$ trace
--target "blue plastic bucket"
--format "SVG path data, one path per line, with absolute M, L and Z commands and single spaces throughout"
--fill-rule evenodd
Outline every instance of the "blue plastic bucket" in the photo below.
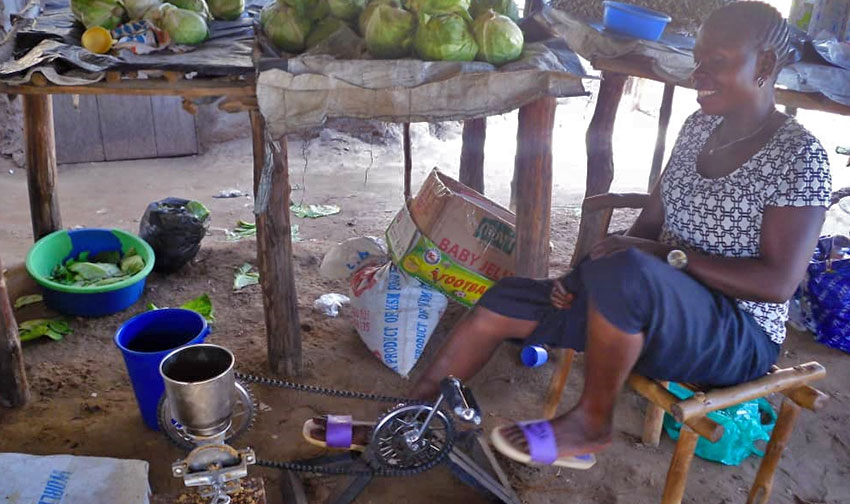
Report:
M 632 37 L 654 41 L 659 39 L 667 25 L 672 20 L 669 15 L 651 9 L 610 0 L 604 0 L 603 24 L 606 29 L 624 35 Z
M 156 310 L 142 313 L 124 322 L 115 334 L 114 341 L 122 353 L 141 414 L 146 425 L 153 430 L 158 430 L 157 409 L 158 403 L 164 392 L 164 383 L 159 371 L 160 364 L 164 357 L 175 349 L 186 345 L 202 343 L 210 332 L 210 328 L 203 316 L 191 310 L 175 308 Z

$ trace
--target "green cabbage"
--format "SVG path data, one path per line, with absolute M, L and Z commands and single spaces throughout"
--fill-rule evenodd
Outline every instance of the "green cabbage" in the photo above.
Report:
M 458 14 L 468 21 L 472 21 L 468 11 L 470 4 L 470 0 L 408 0 L 406 7 L 418 14 L 426 14 L 430 16 L 446 14 Z
M 358 28 L 360 35 L 365 37 L 365 30 L 366 24 L 373 11 L 380 5 L 387 5 L 398 8 L 402 7 L 400 0 L 371 0 L 358 18 Z
M 482 60 L 497 66 L 518 59 L 522 52 L 524 40 L 523 34 L 519 27 L 508 17 L 495 13 L 492 9 L 477 18 L 472 25 L 472 29 L 475 40 L 479 48 L 477 59 Z
M 244 0 L 208 0 L 207 3 L 213 18 L 217 20 L 234 20 L 240 18 L 245 8 L 245 4 Z
M 312 24 L 309 20 L 298 16 L 295 9 L 287 5 L 274 1 L 265 6 L 260 13 L 261 24 L 267 36 L 278 49 L 293 53 L 303 51 L 306 45 L 306 39 L 311 30 Z
M 319 44 L 327 39 L 343 26 L 346 24 L 342 21 L 333 17 L 328 17 L 315 24 L 305 41 L 306 48 L 311 48 Z
M 211 21 L 212 17 L 207 4 L 205 0 L 171 0 L 170 3 L 182 9 L 193 11 L 199 14 L 207 21 Z
M 519 21 L 519 16 L 517 6 L 514 0 L 471 0 L 471 4 L 469 10 L 470 15 L 475 19 L 486 12 L 491 9 L 497 13 L 508 17 L 515 22 Z
M 317 21 L 327 17 L 330 11 L 328 0 L 277 0 L 282 2 L 286 5 L 293 8 L 299 17 L 313 21 Z
M 71 0 L 71 10 L 75 18 L 88 29 L 94 26 L 100 26 L 109 30 L 113 29 L 122 23 L 126 12 L 118 0 Z
M 123 4 L 126 10 L 128 15 L 131 20 L 139 20 L 151 9 L 158 8 L 161 4 L 161 0 L 124 0 Z
M 414 45 L 417 54 L 424 60 L 469 61 L 474 60 L 478 52 L 478 46 L 463 17 L 457 14 L 433 16 L 424 23 L 420 22 L 415 34 Z
M 328 0 L 329 9 L 331 15 L 339 19 L 350 21 L 355 20 L 364 9 L 367 3 L 367 0 Z
M 209 30 L 205 19 L 199 14 L 193 11 L 182 9 L 170 4 L 164 4 L 160 9 L 161 18 L 160 27 L 169 33 L 170 37 L 176 44 L 195 45 L 202 43 L 209 37 Z
M 406 10 L 388 5 L 378 5 L 371 13 L 365 24 L 363 33 L 368 51 L 373 57 L 384 59 L 402 58 L 409 55 L 412 44 L 416 26 L 416 19 L 414 15 Z

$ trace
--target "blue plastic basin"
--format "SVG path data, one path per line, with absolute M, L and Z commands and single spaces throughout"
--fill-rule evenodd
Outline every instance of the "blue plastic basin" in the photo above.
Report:
M 72 230 L 58 230 L 38 240 L 29 251 L 26 261 L 26 266 L 29 273 L 42 288 L 45 303 L 50 308 L 69 315 L 96 317 L 117 313 L 129 307 L 139 299 L 145 286 L 146 278 L 153 268 L 155 259 L 153 250 L 144 240 L 130 233 L 116 229 L 102 229 L 87 228 Z M 55 267 L 86 251 L 93 255 L 106 251 L 120 251 L 125 254 L 132 248 L 146 261 L 143 270 L 132 276 L 121 281 L 110 285 L 85 287 L 61 284 L 50 279 L 51 275 Z
M 158 403 L 164 392 L 164 383 L 159 371 L 160 362 L 173 350 L 186 345 L 202 343 L 210 332 L 210 327 L 202 315 L 190 310 L 174 308 L 156 310 L 142 313 L 126 321 L 115 334 L 114 341 L 122 353 L 141 414 L 146 425 L 151 429 L 158 430 L 157 410 Z
M 660 38 L 666 26 L 672 19 L 669 15 L 647 8 L 609 0 L 603 2 L 604 7 L 603 24 L 606 29 L 621 35 L 654 41 Z

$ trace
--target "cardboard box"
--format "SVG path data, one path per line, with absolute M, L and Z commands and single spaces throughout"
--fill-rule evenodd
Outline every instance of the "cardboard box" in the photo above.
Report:
M 416 226 L 444 255 L 449 257 L 457 264 L 478 275 L 494 280 L 514 275 L 516 270 L 515 260 L 516 244 L 515 215 L 511 212 L 457 181 L 434 169 L 424 183 L 410 206 L 410 214 Z
M 449 255 L 441 250 L 435 243 L 427 238 L 416 226 L 407 207 L 405 205 L 398 213 L 386 231 L 387 243 L 392 261 L 400 268 L 412 276 L 441 291 L 447 296 L 468 307 L 474 306 L 486 290 L 494 284 L 493 280 L 464 268 Z

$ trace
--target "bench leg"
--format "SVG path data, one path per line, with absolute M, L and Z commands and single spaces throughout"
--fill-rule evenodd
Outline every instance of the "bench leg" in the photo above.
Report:
M 559 349 L 555 351 L 558 357 L 557 362 L 557 367 L 550 380 L 545 401 L 543 417 L 546 419 L 550 419 L 554 418 L 564 390 L 571 368 L 575 352 L 573 349 Z
M 747 504 L 766 504 L 769 499 L 772 489 L 774 475 L 783 451 L 790 437 L 800 409 L 794 402 L 786 398 L 782 404 L 781 409 L 764 457 L 761 463 L 753 485 L 749 493 Z
M 649 401 L 647 406 L 642 437 L 642 443 L 646 445 L 655 447 L 659 445 L 662 432 L 664 415 L 664 409 Z M 670 383 L 665 381 L 660 383 L 666 388 Z
M 681 504 L 683 497 L 690 465 L 693 459 L 696 445 L 699 436 L 692 430 L 687 425 L 683 425 L 680 432 L 680 436 L 675 449 L 670 465 L 665 483 L 664 491 L 661 502 L 663 504 Z

